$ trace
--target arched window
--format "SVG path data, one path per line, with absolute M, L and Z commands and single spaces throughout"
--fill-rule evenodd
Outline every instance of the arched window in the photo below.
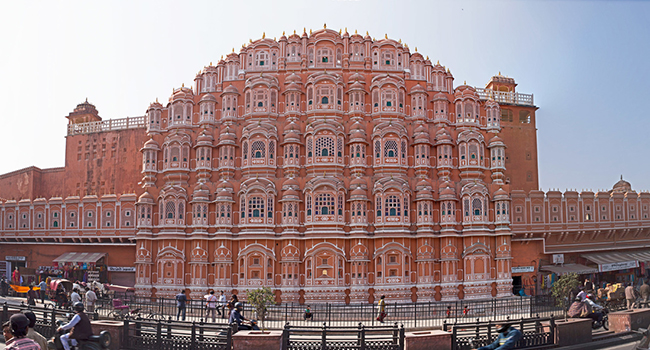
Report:
M 322 104 L 326 104 L 330 103 L 328 102 L 328 98 L 329 97 L 325 96 L 323 98 L 322 96 L 321 103 Z
M 175 217 L 175 203 L 172 201 L 167 201 L 165 209 L 166 215 L 165 215 L 167 219 L 174 219 Z
M 252 156 L 252 158 L 264 158 L 265 156 L 265 143 L 262 141 L 254 141 L 251 146 Z
M 329 156 L 334 154 L 334 142 L 332 138 L 330 137 L 325 136 L 321 136 L 316 139 L 316 154 L 322 156 Z
M 385 140 L 384 152 L 384 156 L 390 158 L 398 157 L 397 156 L 397 142 L 394 140 L 387 140 L 386 142 Z

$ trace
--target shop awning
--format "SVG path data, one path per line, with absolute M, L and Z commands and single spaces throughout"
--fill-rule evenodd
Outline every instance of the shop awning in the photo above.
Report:
M 639 267 L 638 262 L 646 262 L 650 261 L 650 250 L 642 250 L 638 251 L 624 252 L 616 251 L 604 252 L 584 254 L 581 256 L 599 265 L 599 270 L 602 272 L 634 268 Z
M 555 265 L 546 265 L 541 267 L 540 270 L 545 271 L 552 272 L 558 275 L 563 275 L 571 273 L 575 273 L 579 275 L 582 274 L 586 274 L 597 273 L 598 269 L 579 264 L 569 263 L 571 264 Z
M 63 254 L 57 258 L 52 261 L 62 263 L 95 263 L 106 255 L 106 253 L 97 253 L 73 252 L 69 252 Z

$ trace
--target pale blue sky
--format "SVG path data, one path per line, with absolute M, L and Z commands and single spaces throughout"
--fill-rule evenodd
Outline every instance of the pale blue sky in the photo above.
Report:
M 267 37 L 280 37 L 282 33 L 322 28 L 323 22 L 333 29 L 346 28 L 380 38 L 387 34 L 450 68 L 458 85 L 464 82 L 481 87 L 497 72 L 516 78 L 519 92 L 533 93 L 538 107 L 537 117 L 540 183 L 541 188 L 610 189 L 622 173 L 636 190 L 650 190 L 650 164 L 648 160 L 650 119 L 644 106 L 650 87 L 650 1 L 346 1 L 277 1 L 102 1 L 4 1 L 0 15 L 0 151 L 0 174 L 33 165 L 43 168 L 63 166 L 67 114 L 87 97 L 97 108 L 104 119 L 143 115 L 148 105 L 158 97 L 161 102 L 167 101 L 173 87 L 192 85 L 194 76 L 204 66 L 266 32 Z

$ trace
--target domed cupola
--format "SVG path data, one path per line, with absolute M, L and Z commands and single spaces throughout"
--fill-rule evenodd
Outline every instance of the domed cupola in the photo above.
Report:
M 282 198 L 280 201 L 282 208 L 282 226 L 285 227 L 285 231 L 295 231 L 299 224 L 300 198 L 299 192 L 300 188 L 298 181 L 295 178 L 291 177 L 284 181 L 282 188 Z
M 203 95 L 199 102 L 200 109 L 199 116 L 199 122 L 201 125 L 208 124 L 213 124 L 215 120 L 216 108 L 217 100 L 212 94 L 208 93 Z
M 161 128 L 162 113 L 163 107 L 157 100 L 150 104 L 146 112 L 146 123 L 148 133 L 156 133 L 160 132 Z
M 228 228 L 232 226 L 232 211 L 234 202 L 233 197 L 233 191 L 232 186 L 229 182 L 224 180 L 218 185 L 216 193 L 215 204 L 215 210 L 216 224 L 220 229 L 224 229 Z
M 204 128 L 199 135 L 197 139 L 196 143 L 194 147 L 196 150 L 196 168 L 198 172 L 197 176 L 200 181 L 208 181 L 211 176 L 212 166 L 212 151 L 214 140 L 210 132 L 209 132 Z
M 207 185 L 202 182 L 198 182 L 196 185 L 192 194 L 192 200 L 189 202 L 192 206 L 192 226 L 200 231 L 204 231 L 209 224 L 208 205 L 209 207 L 209 195 L 210 191 Z
M 510 204 L 510 198 L 509 193 L 500 187 L 493 195 L 493 199 L 495 203 L 495 224 L 509 224 L 509 220 L 510 214 L 509 210 Z
M 157 156 L 160 149 L 159 144 L 151 136 L 148 141 L 146 141 L 142 149 L 140 150 L 143 154 L 143 161 L 142 168 L 143 178 L 142 182 L 144 188 L 150 187 L 155 185 L 156 179 L 156 175 L 158 172 L 158 167 Z
M 617 193 L 622 193 L 631 192 L 632 190 L 631 184 L 627 181 L 623 180 L 623 176 L 621 174 L 620 180 L 613 186 L 612 191 L 612 192 Z
M 223 178 L 229 178 L 234 176 L 235 164 L 235 150 L 237 143 L 236 137 L 232 129 L 228 125 L 221 130 L 217 146 L 219 154 L 218 163 L 217 167 Z
M 431 146 L 430 135 L 427 127 L 424 122 L 420 122 L 414 131 L 414 142 L 413 140 L 414 148 L 416 175 L 421 176 L 427 175 L 430 165 L 430 152 Z
M 350 198 L 348 201 L 350 204 L 350 225 L 353 231 L 364 231 L 368 224 L 368 218 L 367 213 L 369 200 L 367 194 L 367 183 L 360 177 L 358 176 L 350 181 Z
M 456 193 L 455 187 L 453 182 L 449 181 L 446 181 L 441 183 L 438 191 L 439 195 L 441 220 L 441 224 L 444 228 L 445 226 L 450 228 L 456 224 L 456 203 L 458 200 Z
M 299 125 L 292 120 L 285 128 L 283 138 L 281 145 L 283 147 L 284 157 L 283 168 L 285 172 L 284 176 L 292 177 L 297 175 L 300 165 L 300 157 L 301 137 Z
M 153 215 L 152 213 L 155 202 L 154 197 L 146 190 L 138 199 L 136 206 L 138 214 L 137 217 L 137 225 L 138 229 L 150 229 L 152 226 L 152 219 Z
M 488 148 L 490 151 L 490 167 L 492 174 L 493 183 L 498 184 L 504 184 L 505 177 L 504 173 L 505 169 L 505 152 L 506 146 L 502 139 L 496 134 L 488 141 Z
M 418 182 L 416 186 L 416 198 L 415 198 L 417 214 L 417 222 L 418 232 L 427 232 L 432 230 L 433 220 L 433 203 L 434 199 L 432 191 L 432 185 L 423 176 Z
M 191 89 L 183 86 L 183 87 L 174 90 L 172 95 L 169 100 L 170 104 L 168 106 L 168 127 L 188 126 L 192 124 L 193 107 L 194 105 L 193 101 L 194 95 Z
M 240 94 L 237 88 L 231 84 L 226 87 L 221 95 L 222 101 L 222 107 L 221 120 L 225 121 L 230 119 L 230 121 L 234 120 L 238 117 L 237 108 L 238 99 Z
M 364 172 L 367 165 L 366 152 L 368 143 L 365 128 L 361 122 L 358 120 L 350 127 L 349 146 L 350 162 L 349 166 L 353 174 L 359 174 Z

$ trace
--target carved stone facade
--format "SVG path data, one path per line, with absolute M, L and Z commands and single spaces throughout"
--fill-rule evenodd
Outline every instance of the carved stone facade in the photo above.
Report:
M 85 101 L 69 115 L 66 168 L 44 169 L 30 168 L 1 176 L 0 247 L 19 243 L 40 255 L 48 245 L 102 244 L 111 252 L 121 249 L 136 257 L 110 264 L 136 267 L 135 285 L 138 295 L 172 296 L 185 288 L 194 299 L 213 289 L 239 293 L 262 286 L 272 287 L 281 302 L 372 302 L 382 295 L 394 301 L 456 300 L 511 295 L 512 287 L 511 269 L 513 260 L 545 259 L 545 248 L 534 245 L 541 240 L 557 249 L 568 242 L 587 243 L 587 238 L 601 242 L 628 237 L 631 247 L 648 236 L 650 195 L 619 186 L 619 190 L 593 194 L 538 192 L 535 111 L 532 96 L 515 92 L 515 80 L 498 74 L 483 88 L 455 84 L 451 71 L 398 41 L 322 29 L 309 34 L 282 36 L 279 40 L 257 39 L 197 74 L 194 88 L 176 88 L 166 104 L 151 103 L 145 117 L 102 121 L 95 107 Z M 37 257 L 30 264 L 50 264 Z

